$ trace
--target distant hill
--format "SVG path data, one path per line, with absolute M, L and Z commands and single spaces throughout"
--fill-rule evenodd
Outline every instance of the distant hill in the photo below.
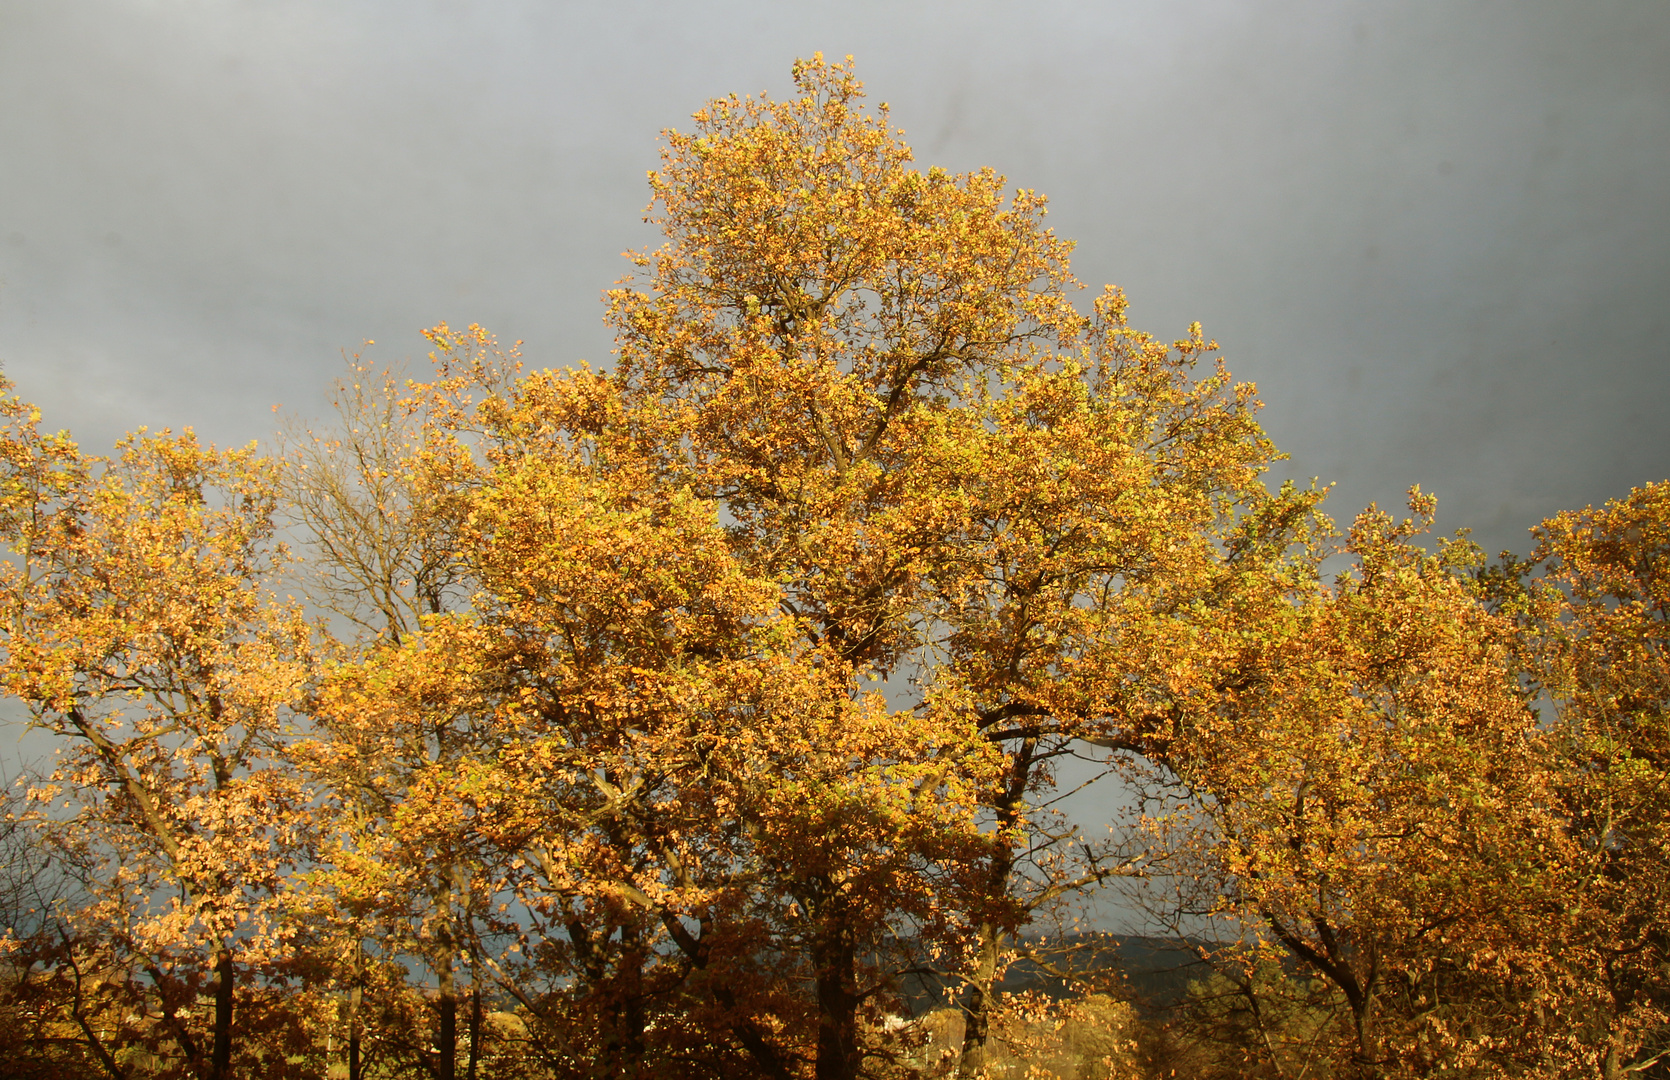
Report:
M 1203 979 L 1210 973 L 1200 954 L 1201 943 L 1190 939 L 1162 938 L 1099 933 L 1070 935 L 1060 938 L 1025 942 L 1027 949 L 1037 954 L 1044 963 L 1024 958 L 1012 964 L 998 986 L 1007 993 L 1038 989 L 1053 997 L 1067 996 L 1066 980 L 1048 970 L 1115 972 L 1123 978 L 1123 996 L 1144 1012 L 1162 1011 L 1185 998 L 1189 981 Z M 947 989 L 944 981 L 930 975 L 910 975 L 904 987 L 905 1002 L 914 1016 L 950 1004 L 956 988 Z

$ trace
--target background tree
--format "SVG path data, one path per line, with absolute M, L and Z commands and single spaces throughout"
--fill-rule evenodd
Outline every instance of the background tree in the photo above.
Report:
M 81 1023 L 108 1023 L 108 1016 L 82 1003 L 98 993 L 88 980 L 81 982 L 77 959 L 86 953 L 73 919 L 87 899 L 81 883 L 92 871 L 76 851 L 33 822 L 26 773 L 0 790 L 0 1034 L 0 1049 L 10 1073 L 22 1080 L 49 1080 L 101 1076 L 105 1072 Z
M 452 678 L 422 650 L 403 647 L 420 639 L 423 622 L 469 606 L 471 588 L 460 531 L 475 460 L 469 446 L 476 394 L 504 391 L 520 368 L 514 350 L 505 353 L 479 326 L 457 334 L 443 324 L 428 333 L 437 346 L 435 380 L 419 385 L 355 357 L 335 388 L 335 426 L 290 433 L 283 479 L 286 507 L 310 554 L 303 581 L 312 600 L 359 632 L 339 648 L 347 660 L 382 653 L 412 685 L 382 686 L 372 704 L 351 663 L 310 705 L 321 729 L 299 751 L 308 773 L 326 790 L 327 845 L 341 858 L 312 879 L 307 918 L 321 928 L 320 948 L 334 959 L 347 994 L 347 1053 L 351 1080 L 358 1080 L 362 991 L 378 959 L 412 950 L 436 975 L 433 1074 L 448 1079 L 457 1071 L 460 997 L 455 973 L 461 957 L 471 957 L 465 1071 L 479 1057 L 482 1007 L 477 925 L 493 888 L 479 837 L 455 790 L 481 745 L 462 678 Z M 361 934 L 373 928 L 378 940 L 368 945 Z
M 454 559 L 445 514 L 412 470 L 421 431 L 404 404 L 404 381 L 395 370 L 379 370 L 356 355 L 350 362 L 348 377 L 337 381 L 332 399 L 338 418 L 334 430 L 290 432 L 284 456 L 283 509 L 302 534 L 310 556 L 300 568 L 309 598 L 371 636 L 385 634 L 396 642 L 416 629 L 423 615 L 445 612 Z

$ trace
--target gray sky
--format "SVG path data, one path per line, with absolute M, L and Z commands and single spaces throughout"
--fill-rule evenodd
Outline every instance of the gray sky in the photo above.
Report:
M 1371 499 L 1396 505 L 1412 481 L 1440 495 L 1442 526 L 1472 525 L 1489 548 L 1527 548 L 1525 529 L 1541 517 L 1669 476 L 1670 306 L 1670 3 L 1645 2 L 1332 0 L 961 3 L 538 3 L 449 0 L 0 0 L 0 360 L 23 394 L 97 450 L 128 428 L 192 425 L 214 441 L 246 441 L 274 430 L 273 404 L 316 415 L 343 351 L 371 337 L 378 357 L 423 356 L 422 326 L 478 321 L 524 346 L 535 366 L 608 360 L 599 292 L 627 268 L 619 253 L 655 240 L 640 220 L 661 127 L 681 124 L 705 99 L 734 91 L 786 93 L 796 55 L 854 53 L 873 100 L 888 100 L 923 164 L 993 168 L 1051 197 L 1051 225 L 1079 243 L 1074 269 L 1090 284 L 1122 284 L 1139 326 L 1172 338 L 1196 318 L 1268 403 L 1264 421 L 1297 475 L 1339 482 L 1331 510 L 1343 520 Z

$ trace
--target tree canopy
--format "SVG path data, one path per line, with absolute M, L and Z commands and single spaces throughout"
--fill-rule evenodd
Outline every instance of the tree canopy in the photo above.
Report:
M 20 1057 L 48 1076 L 817 1077 L 1073 1075 L 1659 1076 L 1670 1058 L 1666 937 L 1666 485 L 1543 523 L 1530 556 L 1489 562 L 1461 536 L 1422 547 L 1436 501 L 1412 488 L 1409 519 L 1368 508 L 1342 537 L 1321 510 L 1325 489 L 1266 482 L 1280 455 L 1258 425 L 1256 388 L 1234 381 L 1197 324 L 1170 343 L 1130 327 L 1124 295 L 1110 285 L 1085 305 L 1041 196 L 991 173 L 923 169 L 845 63 L 797 62 L 791 99 L 719 98 L 666 138 L 647 216 L 665 236 L 606 297 L 618 350 L 608 367 L 529 371 L 484 328 L 430 328 L 432 372 L 411 376 L 354 358 L 329 425 L 292 428 L 269 456 L 146 431 L 93 458 L 8 394 L 0 434 L 0 679 L 63 748 L 8 819 L 80 883 L 5 937 Z M 1201 967 L 1170 1012 L 1136 1011 L 1097 937 L 1060 929 L 1075 910 L 1122 882 Z M 1116 790 L 1134 813 L 1106 824 L 1067 817 L 1058 805 L 1081 782 Z

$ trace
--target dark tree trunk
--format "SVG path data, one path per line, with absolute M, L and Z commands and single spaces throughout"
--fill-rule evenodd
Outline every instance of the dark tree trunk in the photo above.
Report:
M 982 922 L 979 931 L 979 960 L 969 983 L 963 1006 L 965 1026 L 959 1069 L 960 1076 L 978 1076 L 986 1066 L 991 1007 L 999 960 L 1007 933 L 1002 925 L 988 920 Z M 1026 738 L 1013 754 L 1004 788 L 993 808 L 998 827 L 992 837 L 992 849 L 986 869 L 986 898 L 996 901 L 1007 896 L 1016 856 L 1005 837 L 1020 821 L 1021 809 L 1031 775 L 1037 744 L 1036 738 Z
M 622 1026 L 624 1038 L 622 1076 L 638 1077 L 642 1073 L 645 1044 L 646 1014 L 644 998 L 640 988 L 635 986 L 623 1004 Z
M 440 987 L 437 1005 L 439 1017 L 435 1074 L 438 1080 L 456 1080 L 457 1032 L 457 1003 L 450 960 L 441 963 L 438 973 Z
M 217 979 L 214 992 L 214 1025 L 209 1080 L 228 1080 L 230 1072 L 234 994 L 234 966 L 231 951 L 225 948 L 217 950 L 215 968 Z
M 356 980 L 349 993 L 348 1022 L 349 1029 L 348 1046 L 348 1080 L 362 1080 L 360 1008 L 363 995 L 363 990 L 359 980 L 361 974 L 356 970 Z
M 611 1040 L 617 1075 L 624 1077 L 639 1077 L 642 1073 L 645 1044 L 646 1014 L 643 981 L 644 956 L 636 926 L 621 926 L 621 953 L 618 970 L 612 980 L 611 990 L 614 997 Z
M 819 1021 L 815 1074 L 816 1080 L 853 1080 L 858 1076 L 862 1060 L 857 1028 L 856 951 L 844 933 L 838 932 L 831 937 L 814 944 L 813 957 L 816 968 L 816 991 L 819 1009 Z
M 477 1080 L 478 1065 L 480 1054 L 480 1038 L 482 1022 L 482 1004 L 479 986 L 472 986 L 470 998 L 470 1012 L 468 1026 L 468 1053 L 467 1076 L 468 1080 Z
M 990 1007 L 998 959 L 1004 935 L 998 926 L 989 922 L 982 924 L 979 931 L 978 960 L 970 979 L 962 1008 L 965 1026 L 958 1070 L 960 1076 L 980 1076 L 987 1063 Z

